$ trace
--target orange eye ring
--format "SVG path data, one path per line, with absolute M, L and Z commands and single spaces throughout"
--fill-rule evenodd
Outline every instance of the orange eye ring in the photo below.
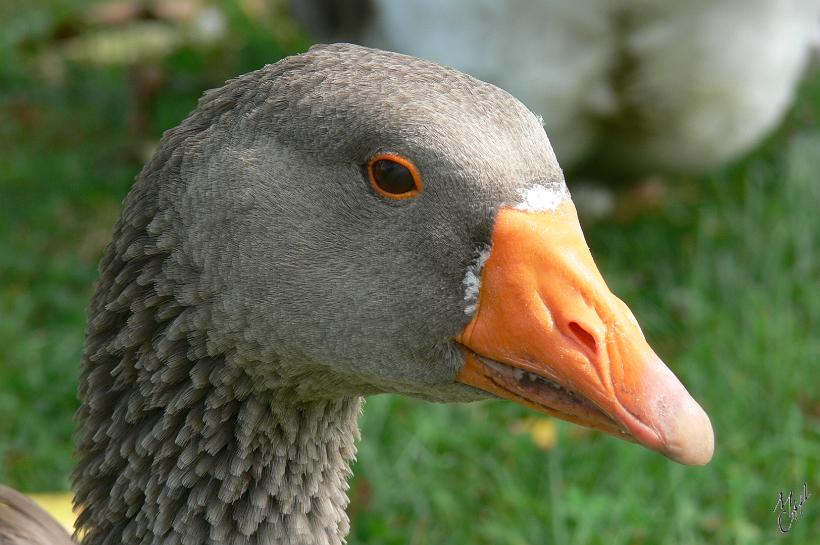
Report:
M 420 174 L 416 166 L 409 160 L 395 153 L 384 152 L 377 154 L 370 159 L 367 166 L 369 181 L 375 191 L 386 198 L 397 200 L 412 198 L 418 196 L 423 190 L 423 185 Z

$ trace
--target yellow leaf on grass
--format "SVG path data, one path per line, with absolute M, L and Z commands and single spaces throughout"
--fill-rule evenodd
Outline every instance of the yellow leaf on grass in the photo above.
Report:
M 527 434 L 536 446 L 541 449 L 547 451 L 551 450 L 557 444 L 557 429 L 555 421 L 549 418 L 534 417 L 536 418 L 526 418 L 515 422 L 512 427 L 512 431 L 516 433 Z
M 534 443 L 541 449 L 547 451 L 551 450 L 557 444 L 557 432 L 556 425 L 553 419 L 545 418 L 535 418 L 530 424 L 529 429 L 529 433 Z
M 48 493 L 26 494 L 34 501 L 55 518 L 69 533 L 73 532 L 73 526 L 75 519 L 74 513 L 72 511 L 72 504 L 73 494 L 70 492 L 58 492 L 54 493 Z

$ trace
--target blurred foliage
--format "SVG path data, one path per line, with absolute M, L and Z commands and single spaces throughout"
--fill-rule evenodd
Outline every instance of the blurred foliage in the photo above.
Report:
M 586 229 L 593 253 L 614 290 L 633 307 L 651 341 L 711 414 L 717 437 L 717 453 L 711 465 L 698 469 L 679 466 L 643 449 L 566 424 L 540 421 L 519 407 L 501 401 L 463 406 L 427 404 L 388 395 L 371 398 L 362 421 L 364 434 L 351 491 L 352 543 L 399 544 L 539 544 L 770 543 L 778 538 L 773 510 L 779 491 L 820 490 L 820 242 L 820 129 L 820 73 L 809 76 L 785 125 L 750 157 L 704 177 L 655 180 L 623 191 L 615 216 Z M 202 91 L 309 45 L 279 4 L 260 0 L 208 3 L 203 0 L 89 3 L 72 0 L 0 3 L 0 416 L 0 481 L 30 491 L 66 490 L 70 471 L 76 380 L 83 340 L 84 310 L 94 282 L 97 262 L 131 182 L 163 131 L 175 125 L 193 108 Z M 820 502 L 811 498 L 787 539 L 804 544 L 820 534 Z
M 0 414 L 14 416 L 0 419 L 0 480 L 35 490 L 65 489 L 72 462 L 71 415 L 76 407 L 76 376 L 81 352 L 85 310 L 96 274 L 96 265 L 117 216 L 121 200 L 164 129 L 177 125 L 195 106 L 203 91 L 220 85 L 227 79 L 308 47 L 278 6 L 256 1 L 216 4 L 191 1 L 93 3 L 72 1 L 30 3 L 25 10 L 9 9 L 9 3 L 0 4 L 0 150 L 0 314 Z M 147 27 L 155 34 L 149 39 L 140 36 Z

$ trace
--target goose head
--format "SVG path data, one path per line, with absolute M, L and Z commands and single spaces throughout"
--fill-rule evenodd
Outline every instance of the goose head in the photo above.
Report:
M 156 286 L 189 310 L 169 328 L 171 337 L 204 331 L 202 354 L 219 355 L 251 376 L 256 388 L 280 400 L 307 402 L 384 392 L 404 394 L 435 401 L 466 401 L 497 396 L 646 446 L 684 464 L 705 464 L 713 455 L 713 433 L 708 417 L 651 349 L 627 306 L 611 293 L 592 260 L 552 147 L 537 117 L 506 92 L 449 68 L 411 57 L 350 45 L 321 46 L 237 79 L 206 96 L 188 120 L 170 132 L 127 203 L 123 224 L 139 213 L 151 215 L 146 231 L 166 254 Z

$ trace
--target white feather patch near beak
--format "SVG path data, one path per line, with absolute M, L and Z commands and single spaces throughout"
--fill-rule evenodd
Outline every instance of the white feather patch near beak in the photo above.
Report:
M 514 205 L 514 209 L 526 211 L 555 211 L 561 203 L 570 198 L 570 196 L 565 186 L 561 185 L 544 186 L 544 185 L 538 184 L 525 188 L 520 191 L 520 201 Z
M 491 249 L 490 245 L 484 245 L 479 251 L 477 256 L 468 267 L 465 277 L 462 283 L 465 287 L 465 294 L 464 299 L 466 303 L 465 312 L 468 316 L 472 316 L 475 312 L 477 308 L 481 279 L 481 272 L 483 267 L 490 255 Z

